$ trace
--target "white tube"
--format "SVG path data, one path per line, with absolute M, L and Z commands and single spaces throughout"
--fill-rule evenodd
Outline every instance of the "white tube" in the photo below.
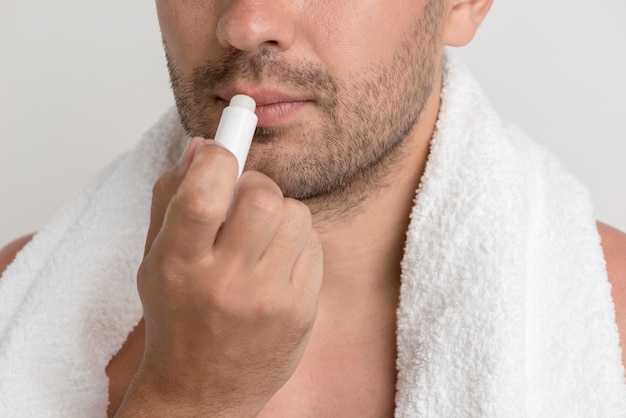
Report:
M 242 174 L 252 140 L 255 131 L 258 118 L 255 114 L 256 105 L 255 101 L 251 97 L 242 94 L 234 96 L 231 100 L 230 103 L 223 111 L 215 136 L 215 141 L 223 145 L 236 156 L 238 163 L 238 178 Z

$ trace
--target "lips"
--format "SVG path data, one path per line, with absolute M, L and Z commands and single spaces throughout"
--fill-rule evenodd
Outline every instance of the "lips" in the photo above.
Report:
M 258 127 L 276 127 L 287 124 L 293 118 L 304 108 L 312 104 L 312 101 L 305 97 L 281 92 L 275 90 L 265 89 L 253 89 L 239 88 L 221 92 L 219 99 L 228 103 L 233 96 L 237 94 L 245 94 L 253 98 L 257 105 L 255 112 L 258 118 Z

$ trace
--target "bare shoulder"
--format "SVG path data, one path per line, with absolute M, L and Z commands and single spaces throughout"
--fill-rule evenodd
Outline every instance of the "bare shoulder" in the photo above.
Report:
M 599 222 L 597 225 L 601 238 L 602 246 L 607 266 L 608 277 L 612 287 L 611 291 L 615 307 L 616 321 L 620 334 L 620 344 L 622 348 L 622 360 L 626 366 L 626 233 Z
M 620 291 L 620 295 L 624 299 L 623 302 L 626 303 L 626 233 L 602 223 L 598 222 L 597 225 L 601 238 L 602 246 L 606 261 L 609 279 L 614 289 Z
M 2 248 L 0 250 L 0 277 L 6 268 L 13 260 L 17 254 L 32 238 L 34 234 L 30 234 L 19 238 L 11 242 Z

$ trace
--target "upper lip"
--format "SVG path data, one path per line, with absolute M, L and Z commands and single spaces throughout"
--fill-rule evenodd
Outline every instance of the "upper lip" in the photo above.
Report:
M 244 87 L 240 88 L 232 88 L 224 90 L 218 94 L 219 99 L 223 100 L 229 103 L 233 96 L 240 94 L 246 94 L 255 100 L 257 107 L 274 104 L 285 102 L 295 102 L 308 101 L 309 99 L 300 95 L 282 92 L 278 90 L 269 88 L 247 88 Z

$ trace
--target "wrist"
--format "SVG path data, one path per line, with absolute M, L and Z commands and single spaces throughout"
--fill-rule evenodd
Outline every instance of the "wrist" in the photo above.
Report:
M 133 380 L 115 417 L 119 418 L 132 417 L 147 417 L 154 418 L 165 417 L 169 418 L 186 417 L 255 417 L 260 411 L 265 403 L 222 390 L 214 390 L 186 381 L 184 385 L 175 378 L 171 379 L 165 376 L 161 376 L 140 369 Z

